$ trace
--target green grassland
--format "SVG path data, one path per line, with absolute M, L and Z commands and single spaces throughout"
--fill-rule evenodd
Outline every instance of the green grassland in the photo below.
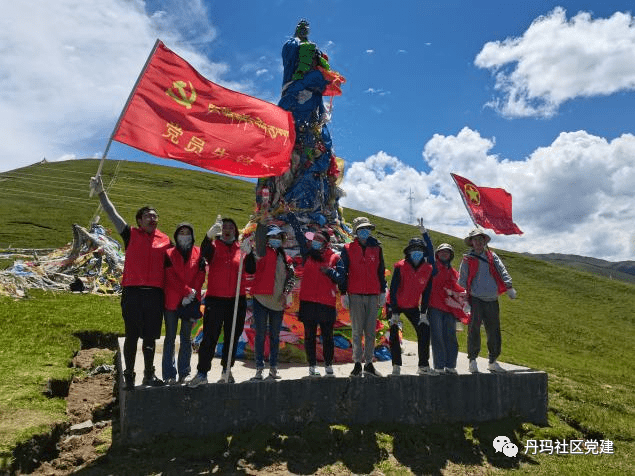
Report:
M 527 474 L 632 474 L 635 469 L 635 388 L 633 343 L 635 339 L 635 286 L 497 249 L 518 289 L 518 300 L 501 299 L 503 352 L 500 360 L 549 372 L 549 426 L 539 427 L 521 422 L 494 422 L 483 425 L 405 428 L 319 426 L 298 434 L 281 435 L 263 428 L 206 442 L 208 457 L 220 462 L 230 446 L 232 457 L 246 459 L 256 467 L 284 461 L 290 470 L 327 474 L 380 472 L 384 474 L 436 473 L 459 474 L 492 474 L 514 470 Z M 69 361 L 80 346 L 79 334 L 88 331 L 123 334 L 123 326 L 117 297 L 29 291 L 27 299 L 0 298 L 0 456 L 9 457 L 15 444 L 66 419 L 64 400 L 43 395 L 47 379 L 70 379 Z M 179 221 L 192 222 L 199 240 L 218 214 L 234 218 L 240 226 L 246 224 L 253 210 L 254 184 L 208 173 L 130 162 L 106 161 L 103 176 L 111 198 L 121 215 L 132 224 L 137 207 L 150 203 L 160 211 L 160 228 L 170 235 Z M 98 167 L 95 160 L 40 164 L 0 174 L 0 248 L 56 248 L 70 242 L 72 222 L 87 226 L 97 208 L 98 199 L 88 197 L 88 179 Z M 499 434 L 508 435 L 521 447 L 528 440 L 612 440 L 614 454 L 580 455 L 526 454 L 512 460 L 494 452 L 490 442 Z M 377 235 L 383 244 L 387 267 L 401 258 L 408 239 L 418 233 L 415 227 L 368 215 L 377 226 Z M 465 250 L 463 240 L 431 231 L 433 243 L 450 242 L 459 257 Z M 157 442 L 156 454 L 194 451 L 189 443 L 170 442 L 166 450 Z M 345 217 L 349 223 L 361 212 L 345 209 Z M 465 352 L 465 333 L 459 333 L 460 350 Z M 406 327 L 404 337 L 415 340 L 413 329 Z M 292 466 L 303 457 L 308 462 L 304 467 Z M 102 224 L 112 227 L 104 215 Z

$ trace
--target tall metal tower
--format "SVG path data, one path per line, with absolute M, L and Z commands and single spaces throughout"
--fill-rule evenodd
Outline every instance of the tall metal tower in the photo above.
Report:
M 410 190 L 408 199 L 409 203 L 409 224 L 413 224 L 414 222 L 413 209 L 413 204 L 414 198 L 413 193 L 411 188 Z

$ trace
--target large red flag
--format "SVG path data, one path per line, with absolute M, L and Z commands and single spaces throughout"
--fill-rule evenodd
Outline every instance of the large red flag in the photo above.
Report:
M 466 207 L 474 222 L 475 223 L 485 228 L 492 229 L 495 233 L 508 235 L 513 234 L 521 234 L 523 233 L 512 220 L 512 199 L 511 194 L 501 188 L 495 188 L 479 187 L 467 179 L 452 173 L 451 175 L 455 182 L 460 192 Z
M 213 83 L 202 76 L 189 64 L 158 41 L 154 51 L 149 59 L 113 136 L 113 140 L 121 142 L 159 157 L 178 160 L 192 165 L 227 174 L 249 177 L 262 177 L 280 175 L 289 168 L 291 154 L 295 141 L 295 128 L 292 114 L 275 105 L 223 87 Z

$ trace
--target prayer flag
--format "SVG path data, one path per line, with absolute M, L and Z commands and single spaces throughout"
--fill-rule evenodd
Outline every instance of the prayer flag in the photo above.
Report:
M 113 139 L 156 156 L 180 161 L 203 168 L 227 174 L 248 177 L 263 177 L 281 175 L 290 168 L 290 160 L 295 141 L 295 131 L 292 113 L 268 102 L 222 87 L 201 76 L 190 64 L 170 50 L 158 40 L 156 46 L 135 88 L 113 135 Z
M 507 235 L 523 233 L 512 220 L 512 199 L 511 194 L 501 188 L 496 188 L 478 187 L 467 179 L 452 173 L 451 175 L 455 182 L 458 188 L 464 203 L 474 223 L 488 229 L 492 229 L 495 233 Z

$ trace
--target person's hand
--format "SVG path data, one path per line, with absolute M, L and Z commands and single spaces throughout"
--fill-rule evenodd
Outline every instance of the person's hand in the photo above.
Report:
M 241 243 L 240 248 L 242 253 L 247 254 L 251 253 L 253 246 L 251 240 L 251 238 L 245 238 Z
M 98 176 L 90 178 L 90 188 L 92 192 L 92 193 L 97 194 L 104 192 L 104 189 L 102 180 L 101 175 L 98 175 Z
M 183 298 L 181 302 L 182 306 L 184 307 L 193 302 L 196 296 L 196 290 L 192 289 L 188 295 L 184 297 Z
M 293 297 L 292 293 L 288 293 L 285 298 L 286 300 L 286 307 L 291 307 L 291 306 L 293 303 Z
M 392 313 L 390 320 L 390 322 L 389 320 L 391 326 L 395 325 L 399 326 L 399 325 L 401 322 L 399 313 Z
M 418 218 L 417 222 L 418 222 L 417 226 L 420 231 L 420 232 L 422 235 L 426 233 L 427 233 L 427 229 L 424 225 L 423 222 L 423 218 Z
M 420 325 L 424 324 L 429 326 L 430 325 L 429 320 L 427 314 L 427 312 L 421 312 L 418 324 Z
M 381 307 L 385 305 L 386 301 L 386 292 L 379 294 L 379 307 Z
M 349 297 L 347 294 L 343 294 L 340 299 L 341 300 L 341 304 L 344 309 L 349 309 Z
M 506 292 L 510 299 L 514 299 L 517 297 L 517 293 L 515 289 L 512 287 L 513 288 L 508 288 Z
M 216 221 L 210 228 L 207 232 L 207 236 L 210 240 L 214 238 L 221 233 L 222 229 L 222 218 L 220 214 L 217 217 Z

